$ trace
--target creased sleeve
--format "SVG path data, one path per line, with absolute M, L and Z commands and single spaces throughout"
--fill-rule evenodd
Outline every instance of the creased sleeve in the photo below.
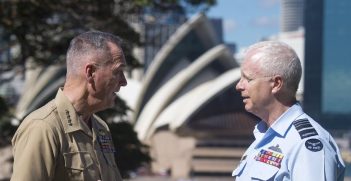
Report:
M 14 181 L 48 181 L 53 179 L 57 154 L 58 146 L 55 136 L 54 132 L 48 124 L 42 120 L 33 120 L 33 123 L 19 131 L 15 135 L 12 141 L 14 158 L 13 173 L 11 180 Z

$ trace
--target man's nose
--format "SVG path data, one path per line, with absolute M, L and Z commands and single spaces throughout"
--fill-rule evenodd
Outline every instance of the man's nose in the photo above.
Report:
M 243 89 L 242 79 L 240 79 L 236 85 L 235 87 L 236 91 L 242 91 Z
M 126 86 L 127 85 L 127 81 L 125 76 L 123 72 L 122 75 L 122 77 L 120 82 L 120 86 Z

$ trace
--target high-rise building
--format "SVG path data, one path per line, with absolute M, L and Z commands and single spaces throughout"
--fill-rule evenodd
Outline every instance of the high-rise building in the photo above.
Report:
M 223 32 L 223 20 L 220 18 L 211 18 L 210 20 L 216 33 L 218 38 L 219 38 L 221 43 L 223 43 L 224 42 L 223 37 L 224 37 Z
M 139 28 L 138 28 L 144 43 L 143 52 L 143 57 L 139 57 L 142 59 L 144 66 L 144 71 L 147 70 L 154 59 L 157 53 L 171 36 L 187 19 L 186 15 L 175 11 L 163 12 L 158 12 L 154 10 L 148 10 L 147 7 L 140 16 L 138 23 Z M 213 25 L 216 34 L 220 40 L 221 43 L 223 43 L 223 32 L 222 19 L 218 18 L 213 18 L 209 20 Z
M 303 21 L 304 11 L 303 13 L 304 5 L 304 0 L 281 0 L 281 24 L 280 22 L 281 30 L 282 32 L 286 32 L 295 31 L 303 27 Z
M 188 19 L 185 13 L 174 10 L 169 10 L 164 12 L 160 11 L 150 8 L 144 8 L 142 12 L 141 12 L 135 16 L 126 17 L 131 26 L 133 26 L 140 34 L 143 45 L 143 47 L 135 48 L 134 53 L 137 58 L 143 65 L 143 69 L 134 70 L 130 77 L 137 80 L 142 80 L 144 75 L 154 60 L 156 55 L 165 44 L 172 34 Z M 223 23 L 222 19 L 218 18 L 210 18 L 209 21 L 214 29 L 214 32 L 219 39 L 220 43 L 224 43 L 223 36 Z M 227 44 L 233 53 L 235 52 L 235 44 Z
M 351 0 L 307 0 L 305 6 L 305 71 L 304 100 L 303 104 L 306 111 L 313 117 L 320 121 L 326 128 L 333 129 L 349 129 L 351 126 L 351 108 L 350 104 L 351 100 L 351 70 L 350 72 L 351 62 L 350 60 L 351 54 L 350 42 L 351 38 L 351 22 L 349 18 L 351 15 Z
M 144 69 L 146 70 L 149 66 L 157 53 L 168 39 L 176 30 L 180 25 L 186 21 L 186 15 L 176 12 L 172 12 L 165 13 L 157 12 L 151 11 L 153 12 L 146 12 L 143 16 L 149 18 L 144 18 L 143 25 L 143 32 L 140 33 L 144 36 L 141 37 L 144 39 Z

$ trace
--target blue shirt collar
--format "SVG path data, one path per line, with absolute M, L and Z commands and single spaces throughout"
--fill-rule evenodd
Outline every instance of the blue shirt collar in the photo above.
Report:
M 286 111 L 272 124 L 270 128 L 267 128 L 267 126 L 265 122 L 264 121 L 260 121 L 255 127 L 254 131 L 253 132 L 256 139 L 261 138 L 262 138 L 265 133 L 267 133 L 267 131 L 273 131 L 281 136 L 284 136 L 288 130 L 294 120 L 298 118 L 300 115 L 304 114 L 304 113 L 299 103 L 297 103 L 292 106 Z
M 286 111 L 271 125 L 271 129 L 272 129 L 281 136 L 285 136 L 286 133 L 294 120 L 296 120 L 300 115 L 304 114 L 304 113 L 299 103 L 296 103 Z

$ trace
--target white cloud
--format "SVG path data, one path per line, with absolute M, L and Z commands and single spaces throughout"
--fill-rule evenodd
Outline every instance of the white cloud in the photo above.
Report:
M 265 8 L 270 8 L 274 6 L 279 5 L 280 1 L 281 0 L 261 0 L 260 3 L 261 6 Z
M 260 16 L 262 17 L 259 17 L 255 19 L 251 22 L 252 25 L 256 27 L 271 27 L 278 26 L 279 24 L 278 20 L 276 19 L 278 18 L 264 16 Z
M 224 32 L 227 33 L 233 32 L 237 27 L 237 24 L 235 20 L 231 19 L 224 19 L 223 25 L 224 27 Z

